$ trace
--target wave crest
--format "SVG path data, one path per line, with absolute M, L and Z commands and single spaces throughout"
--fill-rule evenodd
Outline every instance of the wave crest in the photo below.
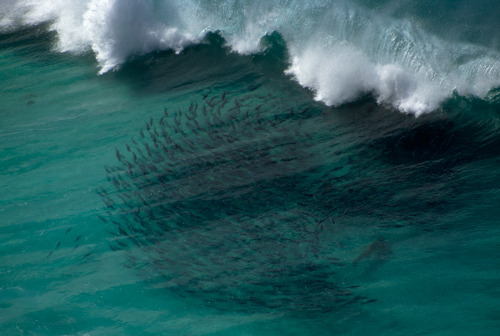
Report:
M 84 53 L 94 51 L 101 74 L 116 68 L 131 56 L 159 50 L 172 49 L 179 51 L 188 45 L 200 42 L 207 31 L 220 31 L 233 51 L 244 54 L 260 52 L 260 38 L 273 31 L 278 31 L 289 46 L 290 66 L 287 71 L 302 85 L 313 89 L 316 98 L 329 105 L 338 105 L 356 99 L 360 94 L 372 93 L 382 103 L 390 104 L 405 112 L 419 114 L 434 110 L 455 91 L 462 95 L 472 95 L 483 97 L 493 88 L 500 86 L 500 54 L 496 49 L 486 47 L 482 38 L 482 46 L 433 34 L 432 27 L 419 25 L 419 18 L 400 14 L 396 17 L 384 12 L 359 5 L 359 1 L 349 2 L 341 0 L 321 1 L 302 1 L 286 0 L 241 2 L 234 0 L 216 0 L 208 2 L 193 0 L 93 0 L 79 1 L 73 0 L 37 1 L 3 0 L 0 4 L 0 29 L 13 30 L 20 26 L 50 21 L 51 27 L 58 35 L 57 49 L 62 52 Z

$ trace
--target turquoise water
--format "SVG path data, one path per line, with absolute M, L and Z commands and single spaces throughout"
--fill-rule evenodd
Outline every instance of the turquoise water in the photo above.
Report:
M 171 1 L 81 2 L 51 5 L 31 5 L 5 0 L 0 7 L 14 9 L 1 17 L 0 54 L 0 330 L 3 335 L 496 335 L 500 329 L 500 227 L 498 223 L 500 198 L 500 64 L 495 16 L 468 2 L 423 2 L 357 1 L 352 4 L 336 1 L 254 3 L 215 1 L 209 4 Z M 80 31 L 68 28 L 66 18 L 83 21 Z M 463 15 L 464 27 L 453 16 L 441 17 L 444 10 Z M 163 23 L 179 30 L 163 35 Z M 127 26 L 151 33 L 134 35 Z M 380 35 L 389 38 L 368 43 Z M 301 25 L 293 25 L 301 12 Z

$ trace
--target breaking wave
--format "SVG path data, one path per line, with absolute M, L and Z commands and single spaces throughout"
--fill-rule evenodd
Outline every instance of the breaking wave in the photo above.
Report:
M 0 30 L 12 31 L 24 26 L 50 22 L 50 29 L 57 33 L 56 51 L 80 54 L 92 52 L 98 61 L 100 74 L 116 69 L 132 56 L 170 49 L 180 52 L 188 45 L 200 43 L 207 32 L 219 31 L 232 51 L 242 54 L 259 53 L 262 49 L 261 38 L 275 31 L 279 32 L 287 43 L 289 68 L 285 71 L 303 86 L 312 89 L 316 99 L 328 105 L 338 105 L 355 100 L 362 95 L 371 94 L 382 104 L 389 104 L 404 112 L 418 115 L 435 110 L 454 93 L 484 98 L 490 90 L 500 86 L 500 52 L 497 47 L 500 35 L 493 27 L 477 25 L 478 17 L 487 15 L 480 22 L 498 22 L 499 10 L 487 11 L 478 4 L 462 1 L 444 9 L 455 12 L 442 13 L 444 1 L 437 4 L 423 2 L 426 15 L 419 14 L 414 5 L 399 2 L 397 7 L 392 1 L 351 1 L 333 0 L 299 1 L 287 0 L 265 1 L 245 1 L 231 0 L 203 2 L 198 0 L 84 0 L 29 1 L 1 0 L 0 6 Z M 465 25 L 454 18 L 457 13 L 464 13 L 464 8 L 468 8 Z M 467 30 L 461 26 L 472 27 Z

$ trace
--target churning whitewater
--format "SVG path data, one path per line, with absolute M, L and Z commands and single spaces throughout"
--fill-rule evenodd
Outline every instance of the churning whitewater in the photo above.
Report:
M 2 0 L 0 4 L 0 28 L 5 31 L 12 31 L 24 26 L 50 22 L 50 29 L 57 32 L 57 51 L 81 54 L 91 52 L 95 55 L 101 75 L 119 67 L 132 57 L 160 50 L 174 50 L 180 53 L 186 46 L 200 43 L 207 32 L 219 32 L 233 51 L 242 54 L 255 54 L 263 51 L 262 37 L 276 31 L 286 40 L 289 60 L 288 74 L 303 86 L 311 89 L 319 101 L 336 106 L 353 101 L 366 94 L 372 94 L 380 104 L 389 104 L 404 112 L 418 115 L 438 109 L 441 103 L 456 93 L 465 96 L 471 95 L 487 99 L 489 90 L 500 86 L 500 69 L 499 32 L 492 26 L 477 26 L 478 16 L 482 15 L 482 22 L 499 22 L 498 10 L 487 11 L 478 4 L 476 8 L 464 1 L 447 7 L 425 1 L 418 5 L 406 5 L 411 11 L 401 14 L 402 3 L 390 1 L 296 1 L 290 0 L 224 1 L 174 0 L 165 1 L 143 0 L 86 0 L 30 1 Z M 442 17 L 442 10 L 448 10 L 446 17 Z M 474 22 L 477 29 L 470 28 Z M 459 14 L 462 20 L 454 19 Z

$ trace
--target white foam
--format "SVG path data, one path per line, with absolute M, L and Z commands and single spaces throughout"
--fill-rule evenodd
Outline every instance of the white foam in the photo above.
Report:
M 188 33 L 182 32 L 177 28 L 156 20 L 152 1 L 127 0 L 92 0 L 89 4 L 87 10 L 83 16 L 83 27 L 93 50 L 101 67 L 101 74 L 123 63 L 130 55 L 147 53 L 158 49 L 181 49 L 189 43 L 193 43 L 195 39 Z
M 287 0 L 257 0 L 246 2 L 234 0 L 53 0 L 49 1 L 29 0 L 0 0 L 0 30 L 12 30 L 20 26 L 49 21 L 59 37 L 56 49 L 62 52 L 84 53 L 93 50 L 99 65 L 99 72 L 103 73 L 116 68 L 132 56 L 167 49 L 181 50 L 187 45 L 199 42 L 206 31 L 221 31 L 233 51 L 244 54 L 258 52 L 261 37 L 272 30 L 280 32 L 289 46 L 291 64 L 287 72 L 302 85 L 313 89 L 316 98 L 329 105 L 337 105 L 354 100 L 362 94 L 372 93 L 380 103 L 390 104 L 405 112 L 419 114 L 434 110 L 454 91 L 464 95 L 472 94 L 482 97 L 492 88 L 500 86 L 500 52 L 464 42 L 444 40 L 419 27 L 415 21 L 394 18 L 359 6 L 354 1 L 334 0 L 313 0 L 309 1 Z
M 354 100 L 362 95 L 370 93 L 376 97 L 379 103 L 385 103 L 390 104 L 405 112 L 419 114 L 436 109 L 441 101 L 447 96 L 447 92 L 431 81 L 426 80 L 417 74 L 411 75 L 411 71 L 407 70 L 396 64 L 376 64 L 370 61 L 363 53 L 351 46 L 341 44 L 324 50 L 324 46 L 310 46 L 299 50 L 291 49 L 294 56 L 290 67 L 286 72 L 293 76 L 301 85 L 313 89 L 316 94 L 315 98 L 328 104 L 337 106 Z
M 311 88 L 316 94 L 315 98 L 324 102 L 328 105 L 339 105 L 354 100 L 362 94 L 371 93 L 382 103 L 390 104 L 405 112 L 417 115 L 435 110 L 448 97 L 455 91 L 463 95 L 485 96 L 490 89 L 500 85 L 500 54 L 485 48 L 468 44 L 442 40 L 420 29 L 409 22 L 382 17 L 359 8 L 349 7 L 337 7 L 334 13 L 330 15 L 327 22 L 321 21 L 311 29 L 317 33 L 308 41 L 300 40 L 289 43 L 293 62 L 287 71 L 302 85 Z
M 189 29 L 179 29 L 179 20 L 175 20 L 176 13 L 169 13 L 170 6 L 150 0 L 77 0 L 27 1 L 2 0 L 6 2 L 0 4 L 0 9 L 9 8 L 0 19 L 0 23 L 4 30 L 21 25 L 30 25 L 45 22 L 51 22 L 51 29 L 57 32 L 58 36 L 57 49 L 62 52 L 84 53 L 91 49 L 95 54 L 100 67 L 100 73 L 104 73 L 118 66 L 127 60 L 131 55 L 148 53 L 154 50 L 174 49 L 180 50 L 189 44 L 199 42 L 200 35 L 193 35 Z
M 362 94 L 369 92 L 372 88 L 376 79 L 376 74 L 374 66 L 366 59 L 363 54 L 348 46 L 339 46 L 326 51 L 323 48 L 315 46 L 307 46 L 306 48 L 296 47 L 290 48 L 293 55 L 292 63 L 287 73 L 294 75 L 297 80 L 301 85 L 311 88 L 316 91 L 316 99 L 323 101 L 330 105 L 338 105 L 353 100 Z

